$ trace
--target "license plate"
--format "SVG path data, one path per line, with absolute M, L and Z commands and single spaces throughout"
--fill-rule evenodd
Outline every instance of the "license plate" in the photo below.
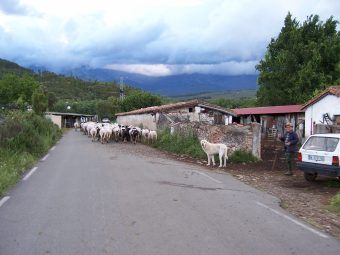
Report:
M 317 161 L 324 161 L 325 157 L 324 159 L 324 156 L 312 155 L 308 155 L 308 159 L 310 160 Z

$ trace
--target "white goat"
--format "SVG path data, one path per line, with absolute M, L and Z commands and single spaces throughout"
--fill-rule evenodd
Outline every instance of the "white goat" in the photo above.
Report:
M 77 131 L 78 128 L 80 128 L 80 125 L 78 121 L 77 120 L 74 124 L 75 131 Z
M 148 141 L 148 138 L 150 131 L 149 129 L 142 129 L 142 140 L 147 141 Z
M 94 142 L 96 138 L 97 132 L 97 126 L 94 126 L 90 129 L 89 134 L 92 138 L 92 142 Z
M 157 132 L 153 130 L 152 129 L 149 133 L 148 137 L 148 141 L 151 141 L 152 143 L 156 141 L 157 139 Z

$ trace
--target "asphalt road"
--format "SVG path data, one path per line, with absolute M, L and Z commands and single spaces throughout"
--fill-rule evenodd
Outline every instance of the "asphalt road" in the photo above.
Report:
M 227 174 L 214 173 L 198 166 L 166 159 L 162 159 L 129 152 L 129 147 L 134 144 L 108 144 L 92 143 L 90 139 L 80 133 L 73 130 L 64 135 L 63 139 L 12 189 L 8 193 L 0 202 L 0 255 L 21 255 L 57 254 L 68 255 L 79 254 L 83 255 L 112 254 L 169 254 L 173 255 L 244 254 L 260 255 L 267 254 L 318 254 L 340 254 L 340 242 L 290 215 L 279 207 L 278 199 L 244 184 Z

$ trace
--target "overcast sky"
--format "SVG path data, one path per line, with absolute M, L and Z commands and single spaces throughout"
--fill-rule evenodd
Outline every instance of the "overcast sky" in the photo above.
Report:
M 233 75 L 240 74 L 254 74 L 256 65 L 263 56 L 270 39 L 278 35 L 289 10 L 298 21 L 303 22 L 310 14 L 318 14 L 323 22 L 331 16 L 340 21 L 340 0 L 182 0 L 13 0 L 0 0 L 0 57 L 26 66 L 33 65 L 41 65 L 56 69 L 76 67 L 84 65 L 92 67 L 104 67 L 122 71 L 133 72 L 156 76 L 196 72 Z

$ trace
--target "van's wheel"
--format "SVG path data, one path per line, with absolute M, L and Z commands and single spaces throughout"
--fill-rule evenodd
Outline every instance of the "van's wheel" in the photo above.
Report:
M 306 173 L 305 171 L 304 176 L 304 177 L 307 181 L 311 182 L 315 181 L 316 177 L 317 177 L 317 173 Z

